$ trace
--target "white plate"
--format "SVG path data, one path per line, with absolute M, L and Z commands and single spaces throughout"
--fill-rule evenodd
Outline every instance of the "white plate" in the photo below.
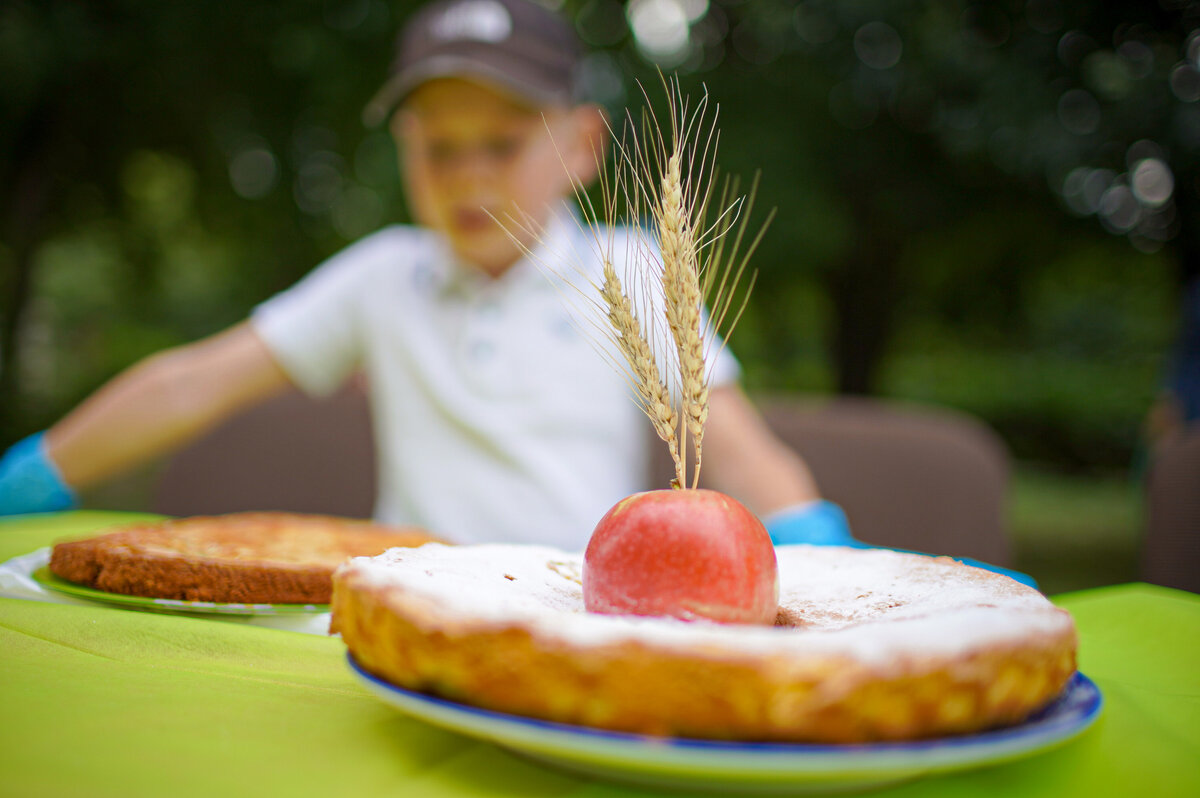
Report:
M 581 774 L 649 786 L 744 792 L 822 792 L 870 788 L 934 773 L 974 768 L 1013 760 L 1049 749 L 1082 733 L 1101 713 L 1102 697 L 1094 682 L 1077 672 L 1057 700 L 1018 726 L 976 734 L 914 742 L 859 745 L 819 745 L 723 742 L 626 734 L 550 722 L 479 709 L 437 697 L 402 689 L 366 672 L 348 655 L 349 664 L 361 683 L 382 700 L 423 721 L 470 736 L 490 741 L 526 756 Z

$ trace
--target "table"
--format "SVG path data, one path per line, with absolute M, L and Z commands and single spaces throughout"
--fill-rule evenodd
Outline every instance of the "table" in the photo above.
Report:
M 368 694 L 350 675 L 339 639 L 194 617 L 0 598 L 0 796 L 289 796 L 404 796 L 408 798 L 463 796 L 568 796 L 578 798 L 663 795 L 652 791 L 581 778 L 540 766 L 502 749 L 409 719 Z M 1200 595 L 1134 583 L 1054 597 L 1076 618 L 1081 638 L 1080 667 L 1105 692 L 1105 715 L 1083 736 L 1059 748 L 1014 763 L 919 780 L 871 793 L 875 796 L 1200 796 Z M 127 518 L 118 514 L 83 512 L 0 520 L 0 561 Z

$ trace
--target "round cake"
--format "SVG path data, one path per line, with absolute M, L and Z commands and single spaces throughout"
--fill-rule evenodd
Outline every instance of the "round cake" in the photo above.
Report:
M 1076 636 L 1072 619 L 1038 592 L 1007 577 L 948 559 L 877 550 L 797 545 L 778 548 L 780 606 L 776 626 L 727 625 L 652 617 L 599 615 L 585 612 L 580 579 L 582 556 L 544 547 L 512 545 L 449 546 L 429 544 L 349 561 L 335 572 L 332 623 L 361 667 L 394 684 L 492 710 L 619 731 L 698 738 L 835 743 L 904 740 L 969 732 L 1018 722 L 1057 696 L 1075 670 Z
M 389 527 L 369 522 L 329 516 L 278 512 L 251 512 L 157 520 L 127 524 L 97 536 L 55 544 L 48 567 L 59 578 L 107 592 L 175 600 L 241 603 L 283 603 L 324 604 L 330 600 L 333 569 L 351 557 L 378 554 L 394 547 L 417 546 L 436 539 L 420 529 Z

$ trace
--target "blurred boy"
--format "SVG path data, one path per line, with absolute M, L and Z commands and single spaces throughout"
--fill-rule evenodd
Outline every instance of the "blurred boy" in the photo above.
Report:
M 596 522 L 613 503 L 638 489 L 649 436 L 624 381 L 575 329 L 559 291 L 533 262 L 589 250 L 573 217 L 560 209 L 572 190 L 570 173 L 586 182 L 596 175 L 595 155 L 606 133 L 600 109 L 578 100 L 576 78 L 581 54 L 569 24 L 528 0 L 444 0 L 421 10 L 406 28 L 390 78 L 366 110 L 371 122 L 387 121 L 398 145 L 407 194 L 419 227 L 389 226 L 328 260 L 298 285 L 258 306 L 248 321 L 197 343 L 156 354 L 122 373 L 53 427 L 14 446 L 0 463 L 0 513 L 61 510 L 74 502 L 74 489 L 97 483 L 151 457 L 173 450 L 229 416 L 293 386 L 312 394 L 331 393 L 356 371 L 366 372 L 378 445 L 380 488 L 374 515 L 385 522 L 418 524 L 458 542 L 537 542 L 581 550 Z M 819 499 L 804 463 L 772 436 L 736 384 L 738 364 L 726 353 L 715 366 L 704 470 L 710 484 L 739 498 L 766 519 L 776 542 L 834 542 L 849 538 L 839 509 Z M 514 240 L 492 219 L 518 218 L 528 213 L 545 228 L 544 241 Z M 523 247 L 533 247 L 538 258 L 523 257 Z

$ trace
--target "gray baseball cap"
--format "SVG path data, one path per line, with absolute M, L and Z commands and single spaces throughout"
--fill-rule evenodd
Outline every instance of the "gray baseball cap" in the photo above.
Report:
M 405 26 L 397 38 L 396 54 L 388 79 L 364 109 L 363 120 L 369 126 L 381 125 L 415 88 L 432 79 L 449 77 L 476 78 L 499 86 L 536 106 L 571 103 L 576 97 L 577 72 L 584 52 L 571 24 L 557 13 L 531 0 L 438 0 L 420 9 Z

